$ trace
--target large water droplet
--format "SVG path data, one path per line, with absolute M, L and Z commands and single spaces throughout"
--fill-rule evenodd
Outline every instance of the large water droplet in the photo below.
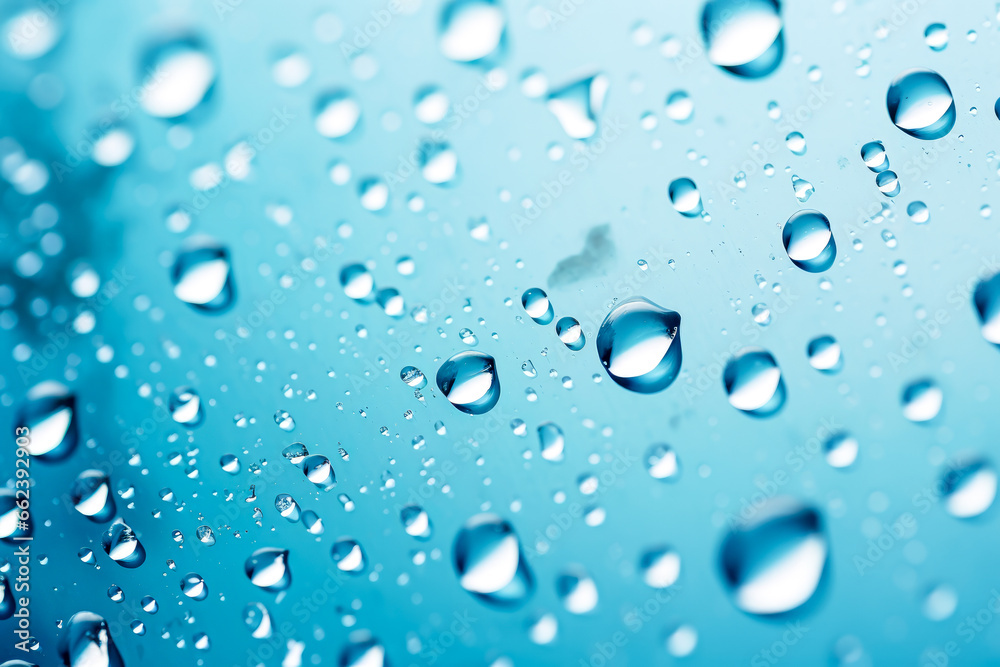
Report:
M 834 337 L 829 335 L 823 335 L 813 339 L 808 343 L 807 350 L 810 365 L 815 369 L 825 373 L 832 374 L 838 372 L 842 366 L 842 358 L 841 347 Z
M 246 575 L 253 584 L 265 590 L 275 592 L 286 590 L 291 584 L 291 573 L 288 561 L 289 551 L 276 548 L 263 548 L 257 550 L 245 561 L 244 570 Z
M 913 137 L 924 140 L 938 139 L 948 134 L 956 122 L 957 114 L 953 96 L 948 84 L 940 74 L 931 70 L 916 68 L 907 70 L 898 75 L 890 84 L 887 95 L 887 108 L 891 120 L 899 129 Z
M 401 510 L 400 518 L 405 530 L 407 534 L 421 540 L 428 540 L 432 536 L 433 528 L 428 514 L 422 507 L 415 505 L 408 505 Z
M 552 422 L 547 422 L 540 425 L 537 430 L 538 434 L 541 455 L 545 460 L 553 462 L 558 462 L 563 460 L 565 447 L 565 438 L 562 429 L 556 424 Z
M 77 477 L 71 489 L 70 498 L 76 510 L 81 514 L 96 522 L 102 523 L 111 519 L 115 513 L 115 504 L 110 489 L 110 484 L 107 475 L 98 470 L 86 470 Z
M 26 448 L 29 454 L 43 461 L 57 461 L 67 458 L 76 448 L 79 438 L 79 434 L 76 416 L 76 402 L 75 395 L 69 392 L 65 386 L 55 381 L 45 381 L 31 388 L 27 393 L 25 402 L 21 404 L 17 414 L 15 423 L 19 426 L 27 427 L 29 431 Z
M 764 349 L 753 347 L 744 347 L 726 365 L 723 375 L 723 381 L 730 405 L 748 414 L 759 417 L 768 417 L 778 412 L 785 403 L 786 391 L 780 369 L 772 354 Z
M 655 393 L 667 388 L 676 378 L 680 370 L 682 358 L 680 335 L 680 316 L 677 312 L 663 308 L 642 297 L 633 297 L 619 304 L 607 315 L 598 332 L 596 342 L 599 359 L 612 380 L 627 389 L 641 393 Z
M 503 48 L 505 35 L 506 19 L 499 3 L 493 0 L 453 0 L 443 7 L 441 14 L 439 46 L 442 53 L 451 60 L 463 63 L 476 63 L 499 55 Z
M 326 138 L 339 139 L 348 136 L 358 125 L 361 115 L 361 108 L 355 97 L 349 91 L 338 89 L 323 93 L 317 98 L 314 111 L 314 126 L 318 133 Z
M 769 499 L 747 523 L 731 528 L 720 548 L 720 566 L 724 583 L 737 607 L 748 613 L 763 615 L 781 614 L 799 608 L 813 597 L 825 573 L 828 560 L 828 543 L 820 514 L 815 510 L 787 497 Z
M 131 569 L 137 568 L 143 564 L 146 557 L 145 549 L 131 528 L 120 519 L 117 519 L 105 532 L 102 537 L 102 547 L 112 560 L 124 567 Z
M 758 78 L 768 75 L 779 66 L 783 55 L 783 27 L 778 0 L 709 0 L 704 7 L 701 19 L 701 30 L 709 60 L 717 66 L 735 75 L 747 78 Z
M 185 37 L 156 45 L 149 49 L 143 59 L 142 75 L 144 79 L 140 103 L 145 111 L 152 116 L 168 119 L 178 118 L 192 111 L 208 98 L 213 88 L 217 74 L 216 64 L 201 41 L 194 37 Z
M 668 188 L 668 195 L 674 208 L 680 213 L 686 217 L 697 217 L 702 214 L 703 208 L 700 193 L 694 181 L 688 178 L 678 178 L 671 182 Z
M 493 357 L 482 352 L 469 350 L 457 353 L 444 362 L 437 373 L 436 381 L 440 390 L 456 408 L 469 414 L 478 415 L 486 413 L 496 405 L 500 397 L 500 384 Z
M 597 74 L 582 79 L 550 93 L 547 103 L 548 109 L 553 113 L 568 136 L 574 139 L 586 139 L 592 137 L 597 132 L 598 120 L 602 110 L 609 85 L 608 77 L 603 74 Z
M 530 288 L 523 293 L 521 301 L 522 305 L 526 312 L 533 321 L 539 324 L 544 325 L 551 323 L 554 318 L 554 310 L 550 301 L 544 291 L 539 288 Z
M 681 560 L 679 554 L 671 548 L 666 546 L 659 546 L 645 550 L 640 559 L 639 566 L 642 573 L 643 581 L 652 588 L 666 588 L 673 585 L 679 577 L 681 565 Z
M 81 611 L 72 615 L 66 623 L 59 640 L 59 653 L 65 665 L 69 667 L 124 667 L 124 663 L 112 638 L 108 624 L 103 617 L 88 611 Z
M 231 307 L 235 300 L 235 291 L 228 248 L 204 237 L 197 237 L 188 241 L 177 256 L 172 269 L 172 280 L 175 296 L 198 310 L 215 314 L 223 312 Z
M 249 603 L 244 609 L 243 614 L 244 622 L 254 638 L 261 639 L 270 637 L 272 634 L 272 623 L 270 614 L 265 606 L 261 602 Z
M 829 221 L 825 215 L 816 210 L 803 210 L 795 213 L 786 222 L 782 231 L 782 241 L 789 258 L 798 268 L 814 273 L 825 271 L 832 266 L 836 258 L 836 245 Z
M 957 518 L 972 518 L 980 515 L 990 508 L 995 500 L 998 480 L 996 470 L 990 462 L 979 457 L 964 461 L 950 469 L 942 478 L 942 488 L 943 502 L 947 512 Z
M 461 586 L 484 602 L 500 607 L 518 607 L 532 595 L 534 588 L 534 579 L 523 554 L 517 534 L 509 523 L 496 515 L 480 514 L 470 518 L 459 531 L 453 545 L 453 562 Z
M 367 563 L 366 555 L 360 544 L 356 540 L 349 538 L 342 538 L 333 545 L 331 552 L 331 556 L 339 570 L 352 574 L 359 574 L 363 572 Z

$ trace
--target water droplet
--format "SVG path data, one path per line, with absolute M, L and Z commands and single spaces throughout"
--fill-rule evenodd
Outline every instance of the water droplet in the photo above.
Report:
M 805 154 L 807 150 L 807 146 L 805 138 L 802 133 L 796 131 L 788 134 L 785 138 L 786 145 L 793 154 L 800 156 Z
M 901 190 L 897 174 L 891 170 L 887 170 L 877 174 L 876 179 L 876 184 L 881 193 L 887 197 L 894 197 L 898 195 Z
M 84 470 L 75 480 L 70 493 L 70 498 L 76 510 L 81 514 L 96 522 L 103 523 L 114 517 L 116 507 L 110 489 L 110 484 L 108 476 L 99 470 Z
M 633 297 L 622 302 L 612 309 L 603 322 L 597 334 L 596 344 L 600 360 L 611 379 L 624 388 L 641 393 L 655 393 L 667 388 L 676 378 L 680 370 L 682 358 L 679 326 L 682 319 L 677 312 L 663 308 L 642 297 Z
M 172 392 L 169 400 L 168 407 L 172 417 L 177 423 L 192 428 L 200 426 L 204 419 L 204 412 L 202 408 L 200 397 L 192 387 L 179 387 Z
M 582 350 L 586 343 L 586 339 L 583 333 L 581 325 L 575 318 L 569 317 L 563 317 L 556 323 L 556 332 L 561 341 L 571 350 L 576 351 Z
M 483 414 L 494 408 L 500 397 L 500 384 L 493 357 L 479 351 L 463 351 L 454 355 L 444 362 L 437 373 L 436 380 L 439 389 L 458 410 L 473 415 Z
M 412 366 L 405 366 L 400 373 L 400 377 L 404 383 L 413 388 L 417 389 L 421 389 L 425 387 L 428 381 L 422 371 Z
M 350 92 L 340 89 L 324 92 L 317 98 L 314 109 L 314 127 L 320 135 L 333 139 L 340 139 L 349 135 L 357 126 L 361 117 L 361 108 L 357 100 Z
M 537 429 L 540 447 L 541 455 L 546 461 L 557 462 L 562 461 L 564 456 L 565 442 L 564 434 L 561 428 L 553 422 L 547 422 L 540 425 Z
M 825 215 L 816 210 L 803 210 L 795 213 L 786 222 L 782 231 L 782 241 L 790 260 L 799 268 L 812 273 L 824 272 L 832 266 L 836 258 L 836 245 L 829 221 Z
M 384 646 L 380 643 L 366 631 L 359 631 L 359 634 L 352 634 L 349 641 L 342 650 L 337 663 L 339 667 L 390 667 L 386 658 Z
M 915 68 L 907 70 L 898 75 L 890 84 L 887 95 L 887 108 L 891 120 L 899 129 L 913 137 L 924 140 L 938 139 L 948 134 L 954 126 L 957 116 L 954 100 L 948 84 L 940 74 L 931 70 Z
M 783 27 L 778 0 L 710 0 L 704 4 L 701 19 L 701 31 L 710 62 L 735 75 L 746 78 L 760 78 L 772 73 L 781 63 L 784 48 L 782 31 Z
M 217 314 L 229 309 L 235 301 L 235 291 L 228 249 L 221 245 L 205 237 L 196 237 L 189 240 L 177 256 L 172 268 L 172 280 L 175 296 L 200 311 Z
M 596 74 L 570 84 L 549 94 L 547 107 L 553 113 L 568 136 L 574 139 L 586 139 L 592 137 L 597 131 L 598 126 L 597 122 L 602 110 L 609 85 L 609 78 L 602 74 Z
M 690 178 L 678 178 L 671 182 L 668 189 L 668 195 L 672 204 L 676 211 L 687 217 L 697 217 L 701 215 L 703 211 L 701 196 L 695 183 Z
M 831 467 L 838 468 L 845 468 L 851 466 L 856 460 L 859 449 L 858 441 L 854 437 L 847 433 L 841 432 L 833 435 L 824 442 L 824 455 L 827 462 Z
M 786 396 L 785 386 L 779 366 L 771 353 L 763 349 L 754 347 L 744 347 L 726 365 L 723 375 L 723 381 L 729 402 L 732 406 L 748 414 L 758 417 L 768 417 L 777 413 L 784 404 Z
M 411 536 L 421 540 L 427 540 L 431 538 L 433 529 L 429 516 L 423 508 L 416 505 L 410 505 L 405 507 L 401 510 L 400 517 L 406 533 Z
M 335 543 L 332 548 L 331 556 L 339 570 L 352 574 L 359 574 L 363 572 L 367 564 L 367 560 L 364 551 L 359 543 L 350 538 L 342 538 Z
M 975 288 L 972 301 L 980 323 L 980 332 L 984 339 L 995 345 L 1000 346 L 1000 272 L 980 281 Z
M 369 301 L 374 290 L 375 285 L 374 278 L 364 265 L 360 264 L 351 264 L 342 268 L 339 275 L 340 282 L 345 294 L 350 298 L 359 301 Z
M 924 34 L 926 45 L 934 51 L 941 51 L 945 49 L 948 43 L 948 32 L 946 26 L 941 23 L 931 23 L 925 30 Z
M 450 104 L 447 94 L 436 86 L 426 86 L 417 91 L 414 100 L 414 114 L 420 122 L 430 125 L 438 123 L 446 118 Z
M 272 634 L 272 623 L 270 614 L 266 608 L 262 603 L 257 602 L 248 604 L 244 609 L 243 614 L 244 623 L 254 638 L 259 639 L 269 638 Z
M 901 399 L 903 414 L 906 419 L 916 423 L 926 422 L 935 418 L 941 410 L 943 399 L 943 393 L 939 386 L 931 379 L 920 379 L 912 382 L 904 388 Z
M 797 200 L 801 203 L 807 202 L 815 192 L 815 188 L 810 182 L 796 175 L 792 175 L 792 186 Z
M 81 611 L 74 614 L 66 621 L 59 640 L 59 652 L 64 664 L 70 667 L 124 667 L 124 663 L 112 637 L 108 624 L 103 617 L 88 611 Z
M 672 120 L 679 123 L 684 123 L 690 120 L 693 114 L 694 108 L 693 101 L 687 92 L 682 90 L 678 90 L 671 93 L 666 100 L 666 115 Z
M 881 141 L 872 141 L 863 145 L 860 152 L 862 160 L 869 169 L 874 172 L 882 172 L 889 168 L 889 162 L 885 148 Z
M 563 570 L 556 579 L 556 592 L 568 612 L 575 614 L 585 614 L 594 610 L 598 602 L 598 591 L 594 580 L 581 566 L 573 565 Z
M 503 47 L 506 27 L 506 19 L 499 3 L 492 0 L 453 0 L 442 8 L 440 23 L 439 48 L 446 57 L 459 63 L 475 63 L 499 54 Z
M 924 224 L 928 222 L 930 217 L 929 209 L 923 201 L 913 201 L 908 205 L 906 211 L 912 222 L 919 224 Z
M 781 614 L 801 607 L 816 593 L 827 567 L 829 546 L 820 514 L 815 510 L 787 497 L 768 499 L 750 520 L 729 530 L 720 548 L 720 564 L 723 580 L 735 605 L 747 613 L 761 615 Z
M 944 506 L 947 512 L 957 518 L 972 518 L 982 514 L 991 507 L 996 497 L 997 485 L 997 471 L 988 460 L 976 457 L 956 464 L 942 477 L 942 493 Z
M 291 584 L 291 573 L 288 562 L 289 551 L 275 548 L 262 548 L 255 551 L 245 562 L 244 569 L 246 575 L 253 584 L 264 590 L 275 592 L 286 590 Z
M 810 365 L 815 369 L 825 373 L 837 373 L 842 366 L 841 346 L 832 336 L 824 335 L 812 339 L 807 346 L 807 353 Z
M 551 323 L 554 318 L 554 310 L 550 301 L 544 291 L 539 288 L 530 288 L 523 293 L 521 301 L 524 309 L 531 319 L 538 324 L 545 325 Z
M 54 381 L 45 381 L 34 386 L 27 392 L 26 399 L 21 405 L 16 416 L 16 424 L 27 427 L 30 434 L 26 449 L 31 456 L 47 462 L 64 460 L 75 450 L 79 439 L 79 434 L 76 415 L 76 397 L 63 385 Z
M 180 586 L 182 591 L 186 597 L 197 601 L 204 600 L 208 595 L 208 587 L 203 578 L 199 575 L 195 573 L 189 573 L 181 579 Z
M 179 118 L 191 112 L 210 96 L 217 76 L 217 66 L 200 40 L 194 37 L 186 37 L 155 45 L 146 52 L 142 64 L 142 70 L 145 80 L 142 89 L 144 94 L 138 98 L 144 110 L 151 116 L 168 119 Z
M 423 176 L 429 183 L 440 186 L 453 186 L 459 177 L 459 166 L 457 154 L 448 143 L 441 142 L 423 141 L 418 150 L 419 165 Z
M 334 469 L 328 458 L 322 455 L 312 455 L 303 459 L 302 464 L 302 468 L 305 475 L 315 486 L 325 491 L 331 490 L 336 484 L 336 477 Z
M 646 451 L 644 459 L 647 472 L 652 478 L 663 481 L 674 482 L 680 478 L 680 461 L 676 451 L 666 444 L 654 444 Z
M 452 549 L 454 567 L 462 587 L 485 603 L 500 607 L 517 607 L 523 604 L 534 592 L 534 578 L 521 549 L 520 541 L 511 524 L 496 515 L 480 514 L 469 519 L 457 533 Z
M 639 565 L 644 583 L 653 588 L 660 589 L 674 585 L 679 577 L 681 565 L 681 559 L 678 553 L 668 546 L 659 546 L 645 550 L 640 558 Z
M 102 546 L 105 552 L 113 561 L 126 568 L 132 569 L 137 568 L 144 563 L 146 556 L 144 548 L 131 528 L 118 518 L 105 532 L 102 537 Z

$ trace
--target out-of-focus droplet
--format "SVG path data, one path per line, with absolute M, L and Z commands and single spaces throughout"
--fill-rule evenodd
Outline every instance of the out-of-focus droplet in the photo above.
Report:
M 723 375 L 723 381 L 730 405 L 750 415 L 758 417 L 768 417 L 777 413 L 784 406 L 786 391 L 780 369 L 774 357 L 766 350 L 754 347 L 747 347 L 740 350 L 726 365 Z
M 521 549 L 520 541 L 511 524 L 496 515 L 488 514 L 478 514 L 468 520 L 458 532 L 452 550 L 454 567 L 462 587 L 482 601 L 497 607 L 517 608 L 530 598 L 534 590 L 534 578 Z

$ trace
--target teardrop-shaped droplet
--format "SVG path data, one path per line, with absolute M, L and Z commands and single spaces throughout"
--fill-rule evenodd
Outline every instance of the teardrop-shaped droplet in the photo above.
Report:
M 126 568 L 132 569 L 137 568 L 145 562 L 146 554 L 143 546 L 131 528 L 120 519 L 117 519 L 105 532 L 102 537 L 102 546 L 105 552 L 113 561 Z
M 953 466 L 942 478 L 942 498 L 946 511 L 954 517 L 963 519 L 976 517 L 982 514 L 992 506 L 996 496 L 998 479 L 996 470 L 990 462 L 985 459 L 976 457 Z
M 288 561 L 289 551 L 276 548 L 261 548 L 256 551 L 245 561 L 244 570 L 246 575 L 253 584 L 264 590 L 275 592 L 286 590 L 291 584 L 291 573 Z
M 70 498 L 76 510 L 93 521 L 100 523 L 110 520 L 115 515 L 115 506 L 113 495 L 110 491 L 110 484 L 107 475 L 100 471 L 91 469 L 84 471 L 78 475 L 71 489 Z
M 731 528 L 723 541 L 720 551 L 720 565 L 723 581 L 735 605 L 745 612 L 761 615 L 782 614 L 799 608 L 811 599 L 818 589 L 827 569 L 829 545 L 820 513 L 788 497 L 778 497 L 767 500 L 746 523 Z
M 59 655 L 67 667 L 124 667 L 124 663 L 111 635 L 108 624 L 103 617 L 88 611 L 81 611 L 72 615 L 65 623 L 59 639 Z
M 76 448 L 79 438 L 79 433 L 76 415 L 76 397 L 63 385 L 54 381 L 46 381 L 32 387 L 27 393 L 26 398 L 18 410 L 15 424 L 28 428 L 28 434 L 21 436 L 27 439 L 27 444 L 22 445 L 23 440 L 19 440 L 19 446 L 23 446 L 31 456 L 43 461 L 58 461 L 67 458 Z
M 599 119 L 603 108 L 609 85 L 609 78 L 603 74 L 596 74 L 572 83 L 549 94 L 547 104 L 548 109 L 553 113 L 568 136 L 573 139 L 588 139 L 597 133 Z
M 495 0 L 451 0 L 441 10 L 439 48 L 444 55 L 451 60 L 462 63 L 474 63 L 495 60 L 503 52 L 506 26 L 506 18 L 499 2 Z
M 24 499 L 19 496 L 24 494 L 16 494 L 14 489 L 0 488 L 0 540 L 13 545 L 19 545 L 33 535 L 34 521 L 22 521 L 21 516 L 21 509 L 17 504 Z
M 891 120 L 900 130 L 913 137 L 924 140 L 934 140 L 946 136 L 954 126 L 957 118 L 957 112 L 953 96 L 949 86 L 942 76 L 936 72 L 928 69 L 914 68 L 902 72 L 890 84 L 887 95 L 887 108 Z
M 690 178 L 678 178 L 671 182 L 668 188 L 668 195 L 673 206 L 677 211 L 686 217 L 697 217 L 701 215 L 703 211 L 701 196 L 696 184 Z
M 782 232 L 782 241 L 789 258 L 798 268 L 813 273 L 825 271 L 832 266 L 836 258 L 836 245 L 829 220 L 824 214 L 814 210 L 801 210 L 792 215 L 785 223 Z
M 346 296 L 352 299 L 363 302 L 371 300 L 374 291 L 375 285 L 374 277 L 363 264 L 351 264 L 343 267 L 340 272 L 339 276 L 340 282 Z
M 325 491 L 331 490 L 336 484 L 336 477 L 334 468 L 328 458 L 322 455 L 312 455 L 303 459 L 302 464 L 302 468 L 305 475 L 315 486 Z
M 341 652 L 337 663 L 338 667 L 389 667 L 385 647 L 365 630 L 357 633 L 352 633 L 350 640 L 344 647 Z
M 825 441 L 823 445 L 825 459 L 830 466 L 836 468 L 847 468 L 854 464 L 858 455 L 859 447 L 858 441 L 851 435 L 845 432 L 840 432 L 834 434 Z
M 596 343 L 599 359 L 612 380 L 626 389 L 641 393 L 655 393 L 667 388 L 676 378 L 680 370 L 682 358 L 680 335 L 681 317 L 677 312 L 663 308 L 642 297 L 633 297 L 622 302 L 612 309 L 603 322 L 596 337 Z
M 771 353 L 761 348 L 745 347 L 736 353 L 726 366 L 723 375 L 723 381 L 729 402 L 732 406 L 748 414 L 758 417 L 768 417 L 777 413 L 785 403 L 786 389 L 778 364 Z
M 217 74 L 217 65 L 200 39 L 190 36 L 154 45 L 145 54 L 142 65 L 142 94 L 138 99 L 144 110 L 152 116 L 167 119 L 179 118 L 191 112 L 206 100 L 212 92 Z
M 437 386 L 447 399 L 460 411 L 474 415 L 484 414 L 496 405 L 500 397 L 500 384 L 493 356 L 477 351 L 467 350 L 456 354 L 445 361 L 438 371 L 436 378 Z
M 469 519 L 458 532 L 453 547 L 453 564 L 461 586 L 483 602 L 499 607 L 517 608 L 530 598 L 534 590 L 534 578 L 522 551 L 520 541 L 512 525 L 494 514 L 479 514 Z
M 708 0 L 703 9 L 701 19 L 701 32 L 707 51 L 708 59 L 717 66 L 735 75 L 746 78 L 760 78 L 768 75 L 780 65 L 783 55 L 783 24 L 778 0 Z
M 235 300 L 235 290 L 228 248 L 204 237 L 197 237 L 188 241 L 177 256 L 172 269 L 172 280 L 175 296 L 198 310 L 215 314 L 224 312 L 232 306 Z
M 889 168 L 890 165 L 884 145 L 881 141 L 871 141 L 863 145 L 861 149 L 861 156 L 866 166 L 873 172 L 882 172 Z

